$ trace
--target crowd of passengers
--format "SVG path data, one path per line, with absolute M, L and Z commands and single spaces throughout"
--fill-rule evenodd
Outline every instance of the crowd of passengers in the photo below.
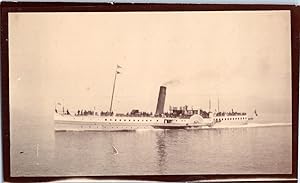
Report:
M 234 111 L 230 112 L 220 112 L 216 113 L 216 116 L 235 116 L 242 115 L 246 115 L 246 113 L 242 112 L 243 113 L 239 112 L 235 112 Z
M 154 114 L 151 112 L 141 112 L 137 110 L 133 110 L 129 113 L 124 114 L 120 113 L 116 113 L 116 116 L 121 117 L 167 117 L 174 118 L 178 117 L 183 118 L 187 118 L 191 116 L 191 115 L 184 114 L 172 112 L 168 112 L 161 114 Z M 76 110 L 78 111 L 73 114 L 76 116 L 112 116 L 115 114 L 112 112 L 107 112 L 109 111 L 104 112 L 104 111 L 99 112 L 90 110 Z M 67 111 L 63 110 L 62 114 L 67 115 L 71 115 L 71 114 L 68 109 L 66 110 Z M 55 112 L 57 113 L 57 111 L 55 108 Z
M 78 110 L 76 114 L 75 112 L 75 116 L 88 116 L 90 115 L 95 116 L 93 115 L 100 116 L 98 115 L 103 116 L 111 116 L 115 113 L 111 112 L 107 112 L 109 111 L 104 112 L 104 111 L 99 112 L 90 110 Z
M 165 117 L 174 118 L 178 117 L 183 118 L 188 118 L 192 115 L 197 113 L 190 114 L 186 114 L 182 111 L 179 110 L 170 112 L 166 112 L 162 114 L 154 114 L 154 116 L 152 112 L 148 113 L 149 112 L 140 112 L 137 110 L 133 110 L 129 113 L 123 114 L 117 113 L 116 116 L 123 117 L 153 117 L 151 116 L 160 117 Z M 112 116 L 115 114 L 112 112 L 106 111 L 105 113 L 104 111 L 98 112 L 90 110 L 77 110 L 77 112 L 73 115 L 78 116 L 90 116 L 88 115 L 97 116 Z M 234 112 L 233 110 L 230 112 L 219 112 L 214 115 L 218 116 L 229 116 L 246 115 L 246 113 Z M 209 117 L 209 113 L 203 110 L 200 110 L 200 114 L 203 118 L 207 118 Z M 67 115 L 71 115 L 71 114 L 68 109 L 65 112 L 63 109 L 63 114 Z M 57 113 L 57 109 L 55 109 L 56 114 Z

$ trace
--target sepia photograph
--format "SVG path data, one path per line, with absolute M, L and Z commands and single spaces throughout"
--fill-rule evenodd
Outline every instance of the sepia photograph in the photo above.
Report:
M 8 12 L 8 49 L 10 160 L 10 177 L 90 176 L 188 175 L 267 174 L 292 174 L 292 69 L 291 12 L 287 10 L 262 11 L 155 11 L 107 12 Z

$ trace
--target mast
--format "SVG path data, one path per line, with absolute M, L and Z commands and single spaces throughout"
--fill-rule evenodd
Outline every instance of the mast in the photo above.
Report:
M 109 112 L 111 113 L 112 111 L 112 107 L 114 95 L 115 87 L 116 82 L 117 74 L 121 74 L 120 73 L 118 70 L 118 68 L 123 68 L 121 66 L 117 65 L 114 78 L 113 87 L 111 100 Z
M 219 96 L 218 98 L 218 113 L 219 111 Z
M 211 99 L 209 97 L 209 112 L 211 112 Z

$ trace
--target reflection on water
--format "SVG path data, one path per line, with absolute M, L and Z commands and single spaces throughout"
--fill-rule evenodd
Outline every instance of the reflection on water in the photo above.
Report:
M 52 128 L 44 131 L 44 135 L 35 131 L 30 135 L 23 134 L 23 138 L 12 141 L 11 156 L 12 154 L 12 175 L 16 176 L 61 175 L 115 175 L 178 174 L 201 173 L 205 174 L 226 173 L 291 173 L 291 126 L 286 127 L 251 128 L 235 129 L 184 130 L 164 130 L 121 132 L 54 132 Z M 39 143 L 39 155 L 37 159 L 35 146 Z M 119 154 L 115 154 L 112 145 L 117 148 Z M 19 151 L 25 151 L 21 155 Z
M 157 141 L 156 145 L 157 145 L 158 162 L 159 170 L 159 174 L 161 174 L 165 173 L 166 169 L 166 165 L 165 167 L 167 155 L 166 148 L 165 140 L 167 131 L 165 129 L 165 131 L 158 133 L 156 133 Z

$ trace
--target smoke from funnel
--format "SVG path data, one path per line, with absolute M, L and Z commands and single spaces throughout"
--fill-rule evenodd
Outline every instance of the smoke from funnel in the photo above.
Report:
M 174 80 L 170 80 L 164 83 L 163 85 L 166 86 L 172 85 L 176 85 L 180 84 L 180 81 L 176 79 L 172 79 Z
M 164 108 L 166 93 L 166 87 L 164 86 L 160 86 L 159 94 L 158 99 L 156 110 L 156 113 L 154 114 L 163 114 L 164 112 Z

